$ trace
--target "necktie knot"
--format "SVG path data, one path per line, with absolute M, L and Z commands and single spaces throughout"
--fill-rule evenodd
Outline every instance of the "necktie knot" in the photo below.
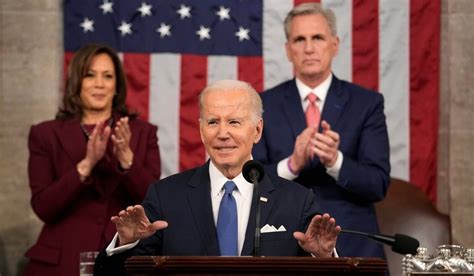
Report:
M 227 181 L 224 185 L 225 195 L 232 194 L 232 193 L 236 187 L 236 184 L 232 181 Z
M 318 97 L 312 92 L 310 92 L 307 96 L 307 98 L 311 104 L 317 103 L 316 102 Z

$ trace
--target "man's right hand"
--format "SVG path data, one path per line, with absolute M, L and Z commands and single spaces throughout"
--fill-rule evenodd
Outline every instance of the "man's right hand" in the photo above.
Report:
M 307 162 L 311 159 L 311 154 L 310 147 L 308 146 L 316 131 L 317 131 L 316 127 L 308 127 L 296 137 L 295 143 L 293 152 L 289 158 L 290 165 L 292 172 L 298 173 L 305 167 Z
M 134 242 L 138 240 L 147 238 L 154 234 L 157 231 L 166 228 L 168 225 L 166 221 L 156 221 L 151 224 L 145 213 L 144 208 L 140 205 L 136 205 L 134 206 L 130 206 L 123 210 L 119 212 L 118 216 L 112 216 L 111 221 L 115 224 L 118 233 L 119 241 L 119 246 L 125 245 Z

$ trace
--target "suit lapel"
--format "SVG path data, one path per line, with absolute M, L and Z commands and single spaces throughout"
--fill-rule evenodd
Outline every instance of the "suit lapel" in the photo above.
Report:
M 326 101 L 324 104 L 322 116 L 323 120 L 325 120 L 331 125 L 331 129 L 336 129 L 338 119 L 340 116 L 346 103 L 347 103 L 349 95 L 343 91 L 341 81 L 334 76 L 333 77 L 332 82 L 330 86 L 327 94 Z
M 251 210 L 247 227 L 246 232 L 245 239 L 241 255 L 244 256 L 253 255 L 254 239 L 256 225 L 255 221 L 256 217 L 256 209 L 258 201 L 260 201 L 261 207 L 259 227 L 261 229 L 262 225 L 265 225 L 271 210 L 274 205 L 275 201 L 275 193 L 272 197 L 272 192 L 275 192 L 275 186 L 266 175 L 259 186 L 259 195 L 254 194 L 252 199 L 252 203 Z M 260 198 L 265 198 L 268 200 L 265 202 L 260 200 Z
M 202 241 L 205 246 L 205 254 L 211 256 L 216 256 L 220 255 L 216 230 L 213 217 L 210 193 L 209 161 L 204 166 L 200 167 L 196 173 L 187 184 L 187 197 L 195 223 Z
M 299 93 L 297 89 L 295 79 L 288 82 L 286 88 L 282 94 L 282 98 L 281 105 L 285 114 L 287 118 L 291 129 L 295 138 L 306 128 L 306 123 L 305 114 L 302 107 L 301 100 Z
M 80 126 L 78 118 L 77 119 L 69 120 L 63 122 L 59 128 L 54 129 L 56 137 L 57 136 L 62 147 L 71 160 L 71 161 L 75 163 L 81 160 L 85 157 L 86 147 L 86 140 Z

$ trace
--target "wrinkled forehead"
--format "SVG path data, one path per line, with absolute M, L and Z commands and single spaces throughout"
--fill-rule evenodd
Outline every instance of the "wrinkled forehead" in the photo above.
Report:
M 249 95 L 245 91 L 239 90 L 219 90 L 218 89 L 209 91 L 204 95 L 203 102 L 203 112 L 206 113 L 221 113 L 221 115 L 232 113 L 245 113 L 248 111 L 250 104 L 250 100 Z

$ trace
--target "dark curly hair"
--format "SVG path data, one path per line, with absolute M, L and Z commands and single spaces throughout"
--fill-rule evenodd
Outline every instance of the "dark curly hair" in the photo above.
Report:
M 83 114 L 83 105 L 80 96 L 82 85 L 82 81 L 90 67 L 93 58 L 100 54 L 107 54 L 113 61 L 116 77 L 116 94 L 113 99 L 112 108 L 112 114 L 118 114 L 121 116 L 128 116 L 132 119 L 136 117 L 137 113 L 130 113 L 127 108 L 126 103 L 127 89 L 125 75 L 119 58 L 115 50 L 106 45 L 100 44 L 88 44 L 79 49 L 75 54 L 68 68 L 65 92 L 63 96 L 62 105 L 56 115 L 56 119 L 65 120 L 75 118 L 81 118 Z

